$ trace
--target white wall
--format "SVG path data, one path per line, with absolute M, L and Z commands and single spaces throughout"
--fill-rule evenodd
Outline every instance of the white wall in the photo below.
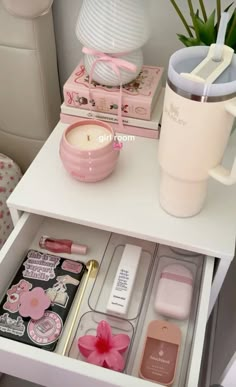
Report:
M 145 0 L 150 13 L 150 20 L 152 32 L 150 39 L 144 48 L 144 56 L 145 64 L 152 65 L 158 65 L 167 67 L 169 57 L 176 49 L 183 47 L 177 38 L 176 33 L 182 33 L 185 31 L 181 23 L 169 0 Z M 62 84 L 66 81 L 70 74 L 79 62 L 81 57 L 81 44 L 77 40 L 75 34 L 75 28 L 76 20 L 83 0 L 55 0 L 53 9 L 58 53 L 59 70 Z M 185 16 L 188 13 L 187 0 L 178 0 L 179 5 L 185 12 Z M 204 0 L 211 8 L 215 7 L 215 0 Z M 229 4 L 230 0 L 223 0 L 222 4 Z M 199 4 L 197 0 L 192 3 Z

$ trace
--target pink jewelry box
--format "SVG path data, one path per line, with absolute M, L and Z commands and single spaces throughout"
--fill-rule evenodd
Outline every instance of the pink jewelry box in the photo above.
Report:
M 165 267 L 161 272 L 160 279 L 158 284 L 154 307 L 157 312 L 164 316 L 180 320 L 184 320 L 188 318 L 190 312 L 191 306 L 193 287 L 193 276 L 191 272 L 188 268 L 181 264 L 172 264 Z
M 66 105 L 80 108 L 81 109 L 92 110 L 100 112 L 113 114 L 117 115 L 118 111 L 120 92 L 118 87 L 113 87 L 103 86 L 92 80 L 89 94 L 89 77 L 82 62 L 81 61 L 66 82 L 63 88 L 64 100 Z M 132 117 L 142 119 L 151 119 L 151 114 L 159 94 L 162 88 L 163 67 L 147 66 L 143 66 L 142 70 L 137 78 L 132 82 L 123 86 L 122 91 L 122 116 Z

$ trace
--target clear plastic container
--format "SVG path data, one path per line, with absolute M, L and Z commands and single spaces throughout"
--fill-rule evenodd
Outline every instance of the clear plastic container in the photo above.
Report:
M 126 244 L 121 244 L 114 246 L 113 251 L 106 251 L 104 256 L 95 282 L 92 289 L 88 302 L 91 309 L 98 312 L 107 313 L 107 306 L 117 271 L 125 245 Z M 150 242 L 151 248 L 148 252 L 146 245 L 142 250 L 137 273 L 135 280 L 134 286 L 129 304 L 129 308 L 127 314 L 123 317 L 129 320 L 134 320 L 138 318 L 140 313 L 152 270 L 154 259 L 154 253 L 155 249 Z M 109 312 L 110 316 L 113 313 Z
M 201 254 L 199 253 L 194 252 L 179 248 L 173 247 L 169 247 L 173 252 L 178 254 L 181 255 L 188 256 L 186 257 L 193 256 L 201 256 Z
M 78 327 L 68 355 L 69 357 L 83 361 L 86 361 L 86 359 L 80 352 L 78 346 L 78 339 L 85 335 L 92 335 L 96 336 L 96 333 L 99 322 L 104 321 L 110 324 L 113 335 L 124 334 L 128 335 L 130 339 L 130 343 L 128 349 L 122 355 L 125 361 L 125 367 L 126 367 L 132 345 L 134 330 L 133 325 L 129 321 L 112 316 L 91 311 L 82 315 L 79 321 Z
M 135 337 L 126 373 L 139 377 L 139 369 L 148 326 L 151 321 L 156 320 L 161 320 L 168 321 L 178 326 L 181 331 L 182 337 L 179 355 L 178 359 L 176 376 L 172 387 L 181 387 L 185 385 L 185 382 L 192 344 L 192 341 L 194 333 L 194 327 L 197 311 L 200 287 L 203 265 L 203 256 L 200 255 L 196 257 L 184 255 L 180 256 L 167 246 L 160 246 L 154 265 L 152 274 L 147 291 L 142 310 L 135 332 Z M 193 276 L 193 290 L 191 308 L 189 318 L 183 321 L 171 318 L 168 318 L 156 312 L 154 306 L 157 289 L 161 273 L 164 268 L 172 264 L 179 264 L 183 265 L 190 270 Z

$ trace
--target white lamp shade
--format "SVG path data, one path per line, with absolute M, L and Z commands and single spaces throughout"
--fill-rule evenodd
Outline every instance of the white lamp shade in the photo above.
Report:
M 143 57 L 142 50 L 138 49 L 123 56 L 119 56 L 119 59 L 122 59 L 136 65 L 136 70 L 137 71 L 133 72 L 120 68 L 121 81 L 117 75 L 113 70 L 109 63 L 100 61 L 96 63 L 96 65 L 92 75 L 93 80 L 103 85 L 110 86 L 120 86 L 120 82 L 122 85 L 128 83 L 132 81 L 137 77 L 140 72 L 142 68 L 143 62 Z M 91 69 L 93 64 L 96 59 L 96 56 L 86 54 L 84 57 L 84 64 L 87 72 L 91 75 Z
M 84 0 L 82 6 L 78 19 L 76 27 L 76 34 L 81 43 L 86 47 L 95 49 L 105 53 L 120 53 L 133 51 L 143 46 L 148 39 L 150 33 L 147 12 L 147 0 Z

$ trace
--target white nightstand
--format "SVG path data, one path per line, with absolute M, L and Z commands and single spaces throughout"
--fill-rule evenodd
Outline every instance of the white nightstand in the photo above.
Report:
M 199 253 L 206 255 L 200 292 L 197 316 L 195 324 L 193 345 L 189 362 L 186 387 L 197 387 L 198 377 L 208 311 L 212 309 L 234 255 L 236 228 L 236 187 L 225 187 L 210 180 L 208 201 L 203 211 L 197 216 L 187 219 L 179 219 L 169 216 L 160 208 L 158 200 L 158 181 L 159 177 L 157 156 L 158 148 L 158 141 L 137 137 L 134 142 L 125 142 L 116 171 L 107 180 L 94 184 L 84 184 L 73 179 L 66 173 L 59 157 L 59 143 L 66 125 L 58 124 L 27 172 L 10 197 L 8 202 L 15 225 L 15 229 L 1 252 L 0 269 L 2 282 L 0 291 L 3 293 L 17 265 L 15 256 L 23 253 L 40 232 L 43 223 L 49 228 L 60 223 L 71 231 L 72 237 L 76 238 L 75 224 L 95 228 L 104 242 L 110 232 L 122 234 Z M 0 350 L 1 358 L 0 371 L 27 379 L 44 385 L 62 387 L 66 385 L 72 387 L 80 385 L 88 387 L 97 386 L 147 387 L 153 385 L 146 381 L 82 363 L 78 366 L 77 361 L 0 338 Z M 231 144 L 227 152 L 226 164 L 231 163 L 236 152 L 236 146 Z M 213 280 L 214 257 L 218 258 Z

